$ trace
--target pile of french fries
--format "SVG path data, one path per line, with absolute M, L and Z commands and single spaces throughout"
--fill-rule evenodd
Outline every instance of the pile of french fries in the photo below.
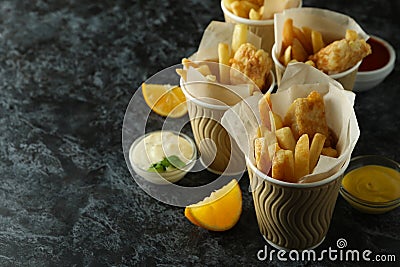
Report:
M 281 54 L 279 58 L 280 62 L 285 66 L 291 62 L 295 61 L 300 62 L 304 62 L 315 67 L 314 61 L 308 59 L 310 55 L 317 53 L 321 48 L 325 47 L 325 44 L 321 34 L 319 31 L 315 31 L 308 27 L 302 27 L 301 29 L 293 25 L 293 19 L 289 18 L 285 20 L 283 27 L 283 33 Z
M 251 0 L 253 1 L 245 0 L 223 0 L 223 3 L 228 10 L 237 16 L 253 20 L 259 20 L 263 19 L 264 7 L 264 0 Z
M 294 134 L 290 126 L 285 124 L 281 117 L 272 111 L 266 111 L 265 105 L 271 106 L 270 94 L 266 94 L 261 100 L 259 104 L 261 119 L 261 125 L 257 130 L 257 136 L 254 141 L 256 167 L 263 173 L 271 175 L 273 178 L 287 182 L 296 183 L 303 177 L 313 172 L 314 169 L 318 162 L 320 155 L 332 157 L 337 157 L 337 150 L 331 146 L 325 147 L 327 136 L 317 132 L 310 139 L 308 134 L 303 134 L 296 139 Z M 271 122 L 271 131 L 266 126 L 267 123 L 262 121 Z M 272 163 L 271 174 L 269 172 Z M 267 115 L 270 119 L 265 119 Z

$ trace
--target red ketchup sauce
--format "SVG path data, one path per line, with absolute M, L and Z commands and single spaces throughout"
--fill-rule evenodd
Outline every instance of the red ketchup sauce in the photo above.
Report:
M 390 56 L 389 53 L 388 49 L 385 47 L 383 43 L 378 40 L 373 38 L 374 37 L 370 37 L 367 41 L 367 42 L 371 47 L 372 53 L 363 59 L 363 60 L 358 70 L 361 71 L 370 71 L 378 69 L 386 65 L 389 61 Z

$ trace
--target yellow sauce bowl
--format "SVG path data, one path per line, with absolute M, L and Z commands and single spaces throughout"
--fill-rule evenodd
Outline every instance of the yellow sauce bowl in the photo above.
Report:
M 394 209 L 400 205 L 400 164 L 390 159 L 381 156 L 373 155 L 369 155 L 365 156 L 359 156 L 352 159 L 345 173 L 340 190 L 340 193 L 347 202 L 356 209 L 362 212 L 372 214 L 379 214 L 387 212 Z

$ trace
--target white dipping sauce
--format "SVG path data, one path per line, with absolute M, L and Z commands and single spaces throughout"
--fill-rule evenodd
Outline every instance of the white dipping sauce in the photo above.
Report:
M 165 158 L 173 155 L 178 156 L 180 160 L 186 164 L 189 162 L 192 157 L 194 152 L 191 144 L 189 141 L 173 132 L 167 131 L 158 131 L 149 134 L 134 147 L 130 152 L 130 160 L 138 167 L 146 171 L 152 164 L 159 162 Z

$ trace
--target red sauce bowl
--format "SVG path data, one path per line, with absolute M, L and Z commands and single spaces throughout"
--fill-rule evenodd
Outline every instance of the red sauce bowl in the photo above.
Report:
M 375 87 L 383 81 L 393 70 L 396 56 L 393 47 L 386 41 L 376 36 L 371 36 L 367 41 L 371 46 L 372 53 L 368 56 L 364 58 L 358 70 L 354 87 L 353 91 L 365 91 L 371 89 Z

